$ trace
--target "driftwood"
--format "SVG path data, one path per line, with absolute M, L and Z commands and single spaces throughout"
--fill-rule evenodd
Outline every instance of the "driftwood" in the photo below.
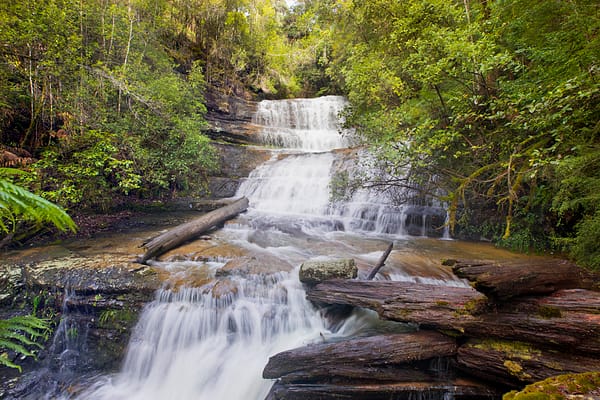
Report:
M 457 400 L 494 400 L 499 398 L 499 393 L 487 387 L 463 379 L 455 381 L 435 382 L 428 383 L 420 382 L 388 383 L 355 383 L 337 384 L 333 383 L 293 384 L 275 383 L 265 400 L 362 400 L 366 399 L 373 400 L 408 399 L 436 399 L 451 398 Z
M 271 357 L 263 372 L 263 377 L 267 379 L 280 378 L 284 381 L 314 381 L 315 379 L 335 377 L 353 379 L 367 379 L 383 381 L 388 380 L 396 381 L 405 380 L 413 381 L 424 380 L 431 380 L 433 376 L 408 368 L 404 371 L 400 365 L 428 359 L 455 355 L 457 347 L 455 340 L 435 332 L 424 332 L 388 334 L 342 340 L 330 343 L 320 343 L 298 348 L 280 353 Z
M 510 386 L 516 386 L 541 380 L 557 375 L 569 373 L 576 373 L 592 371 L 600 371 L 600 359 L 596 357 L 590 357 L 563 352 L 553 351 L 537 347 L 531 344 L 520 342 L 511 342 L 495 340 L 471 340 L 459 348 L 457 360 L 460 368 L 475 376 Z
M 145 254 L 136 261 L 143 263 L 152 258 L 157 257 L 169 250 L 174 248 L 220 224 L 246 210 L 249 203 L 247 198 L 244 197 L 228 205 L 203 215 L 193 220 L 178 226 L 154 238 L 148 242 L 142 245 L 146 250 Z
M 391 252 L 393 248 L 393 242 L 388 245 L 388 246 L 386 250 L 380 258 L 375 266 L 370 272 L 367 277 L 366 280 L 372 280 L 378 272 L 385 264 L 385 262 Z
M 486 296 L 469 287 L 457 287 L 434 285 L 395 281 L 367 281 L 331 280 L 318 284 L 313 288 L 307 289 L 307 298 L 314 302 L 328 304 L 342 304 L 367 308 L 377 311 L 382 318 L 403 322 L 415 323 L 424 326 L 445 329 L 461 329 L 465 321 L 475 319 L 475 315 L 485 310 L 487 300 Z
M 474 288 L 492 298 L 502 300 L 525 295 L 535 295 L 548 294 L 561 289 L 600 289 L 600 276 L 585 270 L 566 260 L 557 260 L 529 261 L 525 263 L 505 263 L 501 264 L 487 261 L 460 260 L 449 263 L 454 263 L 453 268 L 454 273 L 459 277 L 467 279 L 473 283 Z

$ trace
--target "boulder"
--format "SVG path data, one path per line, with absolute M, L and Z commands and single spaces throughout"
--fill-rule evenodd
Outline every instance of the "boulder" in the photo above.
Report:
M 339 259 L 337 260 L 314 260 L 305 262 L 301 265 L 299 273 L 299 278 L 302 283 L 313 285 L 331 279 L 353 279 L 357 277 L 358 271 L 354 259 Z

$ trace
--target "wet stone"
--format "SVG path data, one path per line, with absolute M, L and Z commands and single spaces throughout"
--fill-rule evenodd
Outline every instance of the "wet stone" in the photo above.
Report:
M 358 270 L 355 263 L 354 259 L 340 259 L 336 260 L 310 260 L 303 263 L 300 268 L 299 274 L 299 278 L 302 283 L 313 285 L 331 279 L 353 279 L 357 277 Z

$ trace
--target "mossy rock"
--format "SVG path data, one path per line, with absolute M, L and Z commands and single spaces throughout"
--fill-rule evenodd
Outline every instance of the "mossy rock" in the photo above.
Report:
M 592 400 L 600 398 L 600 372 L 589 372 L 578 374 L 568 374 L 556 376 L 527 386 L 520 392 L 514 391 L 508 393 L 503 396 L 503 400 L 548 400 L 577 399 Z

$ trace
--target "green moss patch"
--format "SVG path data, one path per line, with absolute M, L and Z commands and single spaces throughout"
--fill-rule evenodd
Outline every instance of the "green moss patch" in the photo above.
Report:
M 589 373 L 559 375 L 527 386 L 520 392 L 514 391 L 508 393 L 503 396 L 503 400 L 561 400 L 576 395 L 580 396 L 591 395 L 589 398 L 598 398 L 600 395 L 600 372 L 587 372 Z

